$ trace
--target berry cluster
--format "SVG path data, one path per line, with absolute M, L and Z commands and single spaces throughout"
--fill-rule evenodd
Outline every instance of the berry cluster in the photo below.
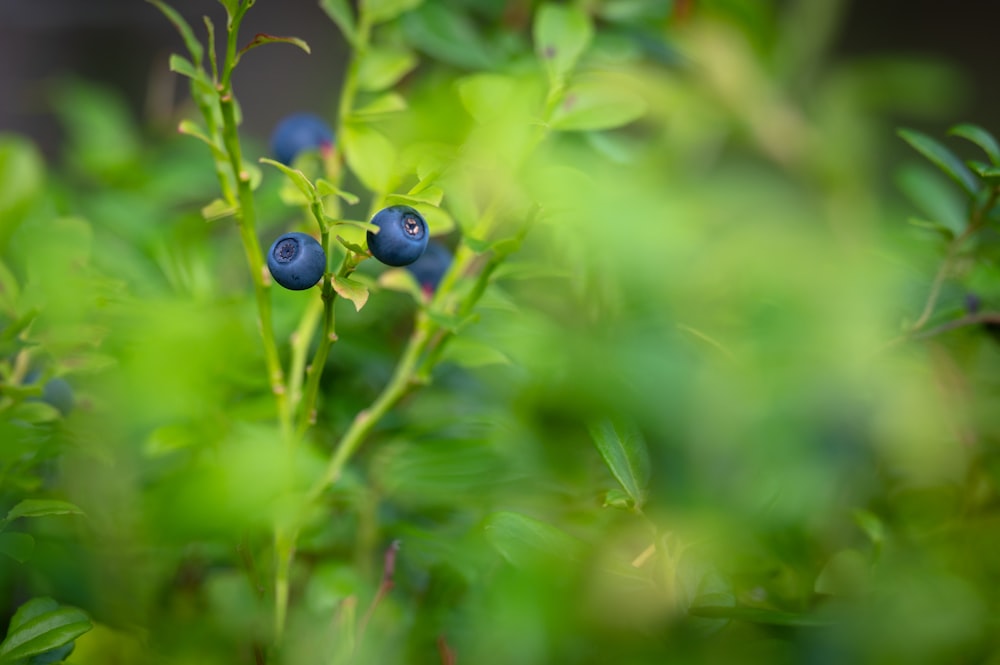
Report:
M 405 205 L 394 205 L 381 210 L 374 215 L 371 221 L 379 230 L 367 232 L 367 245 L 372 256 L 384 264 L 391 266 L 409 266 L 418 262 L 428 248 L 429 232 L 425 219 L 416 209 Z M 305 290 L 317 284 L 326 272 L 327 262 L 325 250 L 315 238 L 300 232 L 285 233 L 275 240 L 268 251 L 267 265 L 272 276 L 277 283 L 290 290 Z M 277 160 L 290 165 L 298 155 L 306 151 L 332 147 L 333 132 L 319 117 L 305 112 L 288 116 L 278 124 L 271 138 L 271 150 Z M 431 244 L 432 253 L 412 271 L 425 290 L 433 291 L 450 262 L 450 254 L 442 246 Z

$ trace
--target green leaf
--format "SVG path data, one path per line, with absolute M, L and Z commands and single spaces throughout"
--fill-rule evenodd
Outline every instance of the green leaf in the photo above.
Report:
M 966 163 L 972 171 L 982 178 L 994 180 L 1000 177 L 1000 166 L 992 165 L 977 161 L 970 161 Z
M 29 559 L 34 549 L 35 542 L 32 536 L 28 534 L 17 532 L 0 533 L 0 552 L 15 561 L 23 563 Z
M 442 361 L 451 362 L 461 367 L 472 368 L 494 365 L 509 365 L 511 361 L 507 355 L 497 349 L 482 342 L 470 339 L 459 335 L 451 340 L 442 355 Z
M 178 54 L 172 54 L 169 59 L 169 67 L 170 71 L 177 73 L 192 79 L 199 79 L 204 73 L 188 59 Z
M 451 232 L 455 227 L 455 222 L 451 215 L 442 208 L 418 201 L 411 204 L 424 218 L 427 224 L 429 234 L 433 237 L 444 235 Z
M 337 275 L 331 275 L 331 281 L 332 285 L 337 294 L 353 303 L 357 311 L 361 310 L 367 302 L 369 295 L 369 291 L 366 286 L 358 282 L 347 277 L 341 277 Z
M 312 54 L 308 43 L 298 37 L 277 36 L 264 33 L 257 33 L 251 42 L 242 48 L 237 55 L 237 61 L 244 54 L 252 49 L 266 44 L 275 43 L 285 43 L 293 45 L 299 48 L 308 54 Z
M 922 164 L 911 164 L 900 168 L 896 175 L 896 182 L 902 192 L 916 207 L 924 215 L 944 227 L 954 236 L 960 235 L 968 224 L 966 204 L 963 198 L 953 185 L 941 178 L 938 173 Z
M 361 0 L 361 11 L 365 13 L 372 24 L 382 23 L 393 19 L 400 15 L 421 5 L 424 0 Z
M 503 75 L 490 73 L 482 73 L 461 78 L 457 84 L 460 99 L 464 107 L 475 120 L 480 123 L 486 123 L 499 117 L 503 117 L 507 113 L 516 88 L 516 83 L 511 77 Z
M 287 166 L 274 160 L 267 158 L 260 158 L 260 162 L 273 166 L 285 174 L 301 193 L 306 197 L 307 201 L 313 201 L 316 197 L 316 189 L 302 171 Z
M 222 199 L 215 199 L 209 204 L 205 206 L 201 209 L 202 216 L 208 221 L 214 221 L 236 215 L 239 210 Z
M 376 48 L 370 48 L 360 59 L 358 67 L 358 86 L 360 90 L 372 92 L 380 91 L 389 88 L 394 85 L 417 65 L 417 57 L 411 50 L 400 48 L 394 48 L 381 46 Z
M 5 520 L 12 521 L 24 517 L 41 517 L 45 516 L 73 514 L 84 515 L 83 511 L 75 505 L 69 502 L 57 500 L 44 500 L 28 499 L 20 502 L 10 509 Z
M 405 194 L 391 194 L 385 197 L 385 205 L 405 205 L 414 206 L 424 204 L 434 206 L 439 206 L 443 196 L 443 190 L 435 186 L 431 186 L 421 190 L 417 195 Z
M 582 550 L 581 542 L 556 527 L 519 513 L 503 511 L 494 513 L 487 518 L 484 528 L 489 542 L 503 558 L 516 567 L 532 567 L 539 564 L 566 565 L 578 559 Z
M 317 193 L 321 196 L 327 196 L 334 195 L 342 199 L 350 205 L 356 205 L 359 201 L 359 197 L 352 193 L 340 189 L 327 180 L 321 178 L 317 180 L 315 184 Z
M 337 235 L 336 239 L 340 244 L 348 250 L 360 256 L 366 256 L 369 254 L 367 249 L 356 243 L 346 239 L 344 237 Z
M 406 109 L 407 105 L 405 100 L 400 94 L 393 92 L 388 92 L 375 98 L 352 112 L 353 117 L 360 120 L 369 119 L 365 116 L 375 116 L 402 111 Z
M 540 7 L 536 14 L 533 27 L 533 34 L 536 53 L 544 61 L 553 80 L 561 80 L 572 70 L 580 56 L 585 51 L 593 36 L 593 28 L 590 18 L 584 10 L 575 5 L 567 5 L 545 4 Z
M 356 40 L 356 31 L 354 15 L 347 0 L 320 0 L 319 5 L 323 10 L 339 28 L 347 41 L 353 44 Z
M 409 43 L 415 48 L 443 62 L 467 69 L 489 69 L 495 64 L 496 59 L 492 52 L 485 46 L 486 41 L 479 33 L 474 23 L 463 13 L 438 3 L 431 3 L 407 14 L 402 21 L 404 32 Z
M 569 89 L 554 112 L 550 123 L 554 129 L 566 131 L 609 129 L 625 125 L 641 117 L 646 112 L 646 103 L 641 97 L 625 89 L 604 83 L 582 83 Z
M 871 565 L 868 559 L 860 551 L 848 548 L 835 553 L 827 562 L 817 577 L 813 588 L 816 593 L 839 596 L 856 597 L 861 595 L 870 588 L 871 580 Z
M 158 8 L 176 28 L 181 35 L 184 42 L 194 63 L 200 67 L 203 55 L 203 47 L 201 43 L 195 36 L 189 25 L 179 13 L 167 4 L 158 0 L 148 0 L 146 1 Z
M 994 165 L 1000 166 L 1000 145 L 992 134 L 983 128 L 976 125 L 965 123 L 951 128 L 948 132 L 949 135 L 956 136 L 964 138 L 978 146 L 984 151 Z
M 609 469 L 637 508 L 641 508 L 645 500 L 650 472 L 650 461 L 646 443 L 640 432 L 632 425 L 606 419 L 589 426 L 590 433 L 600 453 Z
M 970 196 L 975 196 L 979 186 L 975 177 L 959 158 L 953 154 L 950 150 L 934 139 L 918 131 L 906 129 L 900 129 L 897 134 L 957 183 Z
M 366 124 L 354 123 L 346 123 L 343 129 L 341 140 L 348 165 L 363 184 L 375 193 L 389 191 L 396 160 L 396 151 L 392 143 L 382 133 Z
M 92 625 L 86 613 L 76 608 L 56 605 L 54 600 L 46 598 L 36 598 L 21 606 L 12 618 L 6 639 L 0 645 L 0 663 L 15 663 L 20 660 L 58 648 L 71 642 L 91 629 Z
M 379 276 L 377 282 L 380 287 L 390 290 L 410 294 L 418 304 L 423 301 L 422 291 L 420 286 L 410 271 L 403 268 L 391 268 L 382 272 Z
M 366 232 L 371 231 L 375 233 L 379 232 L 379 227 L 376 225 L 371 223 L 358 220 L 338 219 L 324 214 L 324 220 L 331 226 L 348 226 L 358 228 Z

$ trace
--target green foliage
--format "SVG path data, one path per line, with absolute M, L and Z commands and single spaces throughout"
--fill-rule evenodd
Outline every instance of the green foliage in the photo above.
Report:
M 330 149 L 306 151 L 289 166 L 261 154 L 243 131 L 235 69 L 252 79 L 257 47 L 277 41 L 310 51 L 301 39 L 240 31 L 254 0 L 223 0 L 227 24 L 194 29 L 166 4 L 150 1 L 179 32 L 186 51 L 164 62 L 191 91 L 177 137 L 143 130 L 116 93 L 73 78 L 56 83 L 50 98 L 67 133 L 58 166 L 48 167 L 29 140 L 7 134 L 0 141 L 0 598 L 36 598 L 14 608 L 0 662 L 355 663 L 965 662 L 995 659 L 997 456 L 1000 147 L 988 128 L 960 123 L 942 138 L 911 128 L 898 134 L 916 153 L 897 166 L 884 157 L 900 146 L 881 114 L 907 108 L 910 124 L 949 113 L 957 88 L 944 67 L 898 58 L 847 64 L 829 56 L 831 6 L 744 2 L 485 3 L 468 0 L 320 0 L 319 5 L 351 46 Z M 365 244 L 372 214 L 388 205 L 413 205 L 455 258 L 435 290 L 423 289 L 405 269 L 377 265 Z M 329 261 L 319 285 L 299 293 L 274 287 L 261 248 L 292 229 L 316 235 Z M 44 400 L 44 382 L 57 376 L 73 387 L 77 407 L 66 415 Z

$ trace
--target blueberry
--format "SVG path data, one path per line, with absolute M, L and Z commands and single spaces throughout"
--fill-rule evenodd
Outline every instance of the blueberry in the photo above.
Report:
M 48 404 L 56 409 L 64 416 L 68 415 L 75 403 L 72 387 L 66 380 L 60 377 L 54 377 L 46 382 L 42 388 L 42 396 L 30 398 L 32 400 L 39 400 Z M 29 372 L 25 377 L 24 382 L 29 385 L 36 383 L 41 373 L 37 368 Z
M 451 252 L 442 244 L 430 241 L 424 253 L 413 263 L 406 267 L 418 282 L 425 293 L 432 294 L 437 288 L 441 280 L 451 264 L 453 258 Z
M 405 205 L 389 206 L 377 213 L 370 221 L 381 229 L 377 234 L 369 231 L 367 235 L 368 248 L 376 259 L 388 266 L 404 266 L 414 263 L 423 253 L 427 246 L 429 233 L 424 219 L 416 209 Z
M 304 233 L 292 232 L 283 235 L 276 239 L 268 251 L 267 260 L 268 269 L 277 283 L 290 290 L 305 290 L 315 285 L 324 275 L 327 262 L 325 251 L 314 238 Z
M 331 128 L 323 119 L 313 113 L 297 113 L 285 117 L 278 123 L 271 137 L 271 152 L 276 160 L 286 165 L 291 165 L 295 158 L 300 153 L 307 150 L 313 150 L 332 145 L 334 136 Z

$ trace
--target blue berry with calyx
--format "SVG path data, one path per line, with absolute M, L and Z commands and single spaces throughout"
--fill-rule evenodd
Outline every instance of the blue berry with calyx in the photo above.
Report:
M 305 290 L 315 285 L 323 276 L 326 270 L 327 261 L 324 249 L 313 237 L 301 232 L 291 232 L 281 236 L 274 241 L 267 254 L 267 266 L 272 276 L 277 283 L 290 290 Z
M 436 290 L 441 280 L 451 265 L 453 258 L 451 253 L 447 247 L 437 242 L 429 241 L 424 253 L 413 263 L 405 267 L 414 277 L 425 294 L 432 295 Z
M 333 145 L 334 135 L 332 129 L 323 119 L 313 113 L 295 113 L 282 119 L 275 128 L 272 134 L 270 146 L 272 154 L 276 160 L 286 165 L 291 165 L 294 160 L 301 152 L 309 150 L 326 149 Z
M 400 204 L 382 209 L 373 216 L 371 223 L 379 227 L 378 233 L 368 232 L 367 237 L 368 248 L 376 259 L 388 266 L 404 266 L 414 263 L 423 253 L 427 247 L 429 234 L 426 222 L 420 213 L 411 207 Z

